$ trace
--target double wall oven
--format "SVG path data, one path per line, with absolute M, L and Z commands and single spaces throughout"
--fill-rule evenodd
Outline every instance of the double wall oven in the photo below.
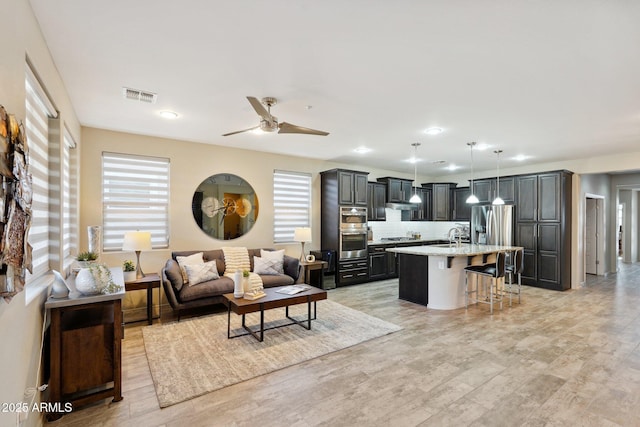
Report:
M 340 231 L 339 254 L 339 259 L 342 260 L 367 257 L 367 209 L 363 207 L 352 207 L 340 206 Z

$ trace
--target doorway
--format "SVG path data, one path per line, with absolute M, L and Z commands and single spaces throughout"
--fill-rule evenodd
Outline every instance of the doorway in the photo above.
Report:
M 592 195 L 586 196 L 585 221 L 585 273 L 600 276 L 605 274 L 604 255 L 605 249 L 604 222 L 604 197 Z

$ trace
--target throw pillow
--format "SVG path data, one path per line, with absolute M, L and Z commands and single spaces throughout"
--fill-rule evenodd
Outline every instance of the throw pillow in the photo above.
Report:
M 188 277 L 188 282 L 189 286 L 193 286 L 210 280 L 218 279 L 219 275 L 217 269 L 216 260 L 201 264 L 189 264 L 185 265 L 185 269 Z
M 186 284 L 188 281 L 188 277 L 185 268 L 186 265 L 204 264 L 203 253 L 199 252 L 188 256 L 176 256 L 176 260 L 180 266 L 183 279 L 183 284 Z
M 282 270 L 282 263 L 280 263 L 276 260 L 272 259 L 254 256 L 254 273 L 261 275 L 277 275 L 282 274 L 278 269 L 278 265 Z
M 272 251 L 267 251 L 261 248 L 261 258 L 270 260 L 275 261 L 274 266 L 278 273 L 276 274 L 284 274 L 284 249 L 280 250 Z

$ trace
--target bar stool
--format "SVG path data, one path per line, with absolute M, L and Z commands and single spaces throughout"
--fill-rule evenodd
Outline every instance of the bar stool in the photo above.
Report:
M 468 307 L 470 295 L 475 294 L 473 301 L 477 303 L 486 303 L 490 305 L 490 312 L 492 315 L 494 301 L 499 303 L 502 311 L 502 292 L 499 291 L 499 281 L 505 277 L 505 252 L 497 252 L 495 263 L 491 263 L 480 265 L 471 265 L 464 268 L 465 274 L 465 308 Z M 475 290 L 472 290 L 469 285 L 469 274 L 477 275 Z M 482 278 L 487 277 L 492 279 L 488 294 Z M 481 299 L 479 293 L 479 282 L 483 282 L 483 298 Z
M 509 294 L 509 306 L 512 306 L 512 296 L 517 293 L 519 305 L 521 302 L 521 277 L 524 266 L 523 248 L 515 251 L 512 264 L 506 266 L 505 273 L 505 294 Z M 517 277 L 517 282 L 515 281 Z

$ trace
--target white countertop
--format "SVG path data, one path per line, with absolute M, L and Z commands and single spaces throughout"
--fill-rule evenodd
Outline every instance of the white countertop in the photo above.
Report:
M 110 269 L 113 281 L 117 284 L 122 286 L 120 291 L 113 293 L 105 294 L 85 295 L 81 294 L 76 290 L 74 277 L 71 276 L 65 280 L 70 290 L 68 297 L 62 298 L 57 298 L 48 297 L 45 303 L 45 309 L 64 307 L 100 302 L 109 301 L 117 299 L 123 299 L 125 294 L 125 290 L 123 273 L 121 267 L 114 267 Z
M 408 238 L 400 240 L 388 240 L 376 239 L 368 241 L 368 245 L 377 245 L 398 244 L 415 243 L 418 245 L 426 243 L 424 242 L 444 241 L 449 239 L 445 237 L 435 237 L 431 238 L 422 236 L 420 239 L 414 239 Z
M 405 254 L 428 256 L 444 256 L 448 257 L 465 256 L 471 256 L 494 253 L 504 251 L 513 251 L 524 248 L 517 246 L 504 246 L 490 245 L 468 244 L 463 243 L 457 248 L 455 244 L 450 247 L 446 244 L 444 248 L 440 245 L 413 246 L 394 248 L 387 248 L 386 251 Z

